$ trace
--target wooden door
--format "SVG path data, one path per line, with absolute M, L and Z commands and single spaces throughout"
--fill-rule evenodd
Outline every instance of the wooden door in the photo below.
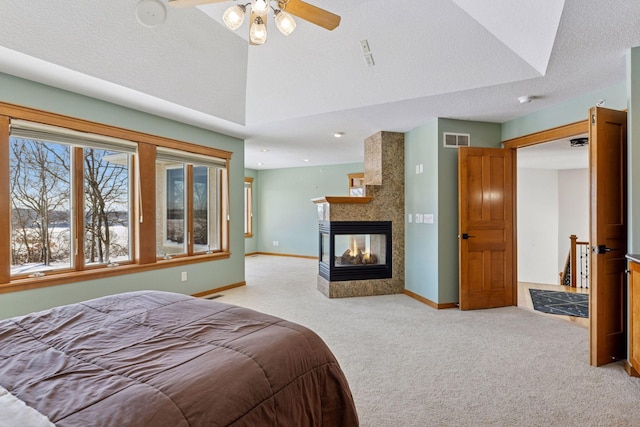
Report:
M 590 166 L 590 190 L 591 196 L 590 219 L 591 268 L 590 275 L 590 364 L 596 366 L 626 358 L 626 274 L 627 228 L 626 187 L 626 112 L 616 111 L 595 107 L 590 110 L 589 148 Z
M 488 308 L 516 305 L 513 275 L 514 248 L 513 227 L 514 210 L 513 201 L 513 186 L 515 182 L 512 150 L 507 149 L 466 147 L 459 149 L 458 169 L 459 187 L 459 262 L 460 268 L 459 291 L 459 301 L 461 310 Z

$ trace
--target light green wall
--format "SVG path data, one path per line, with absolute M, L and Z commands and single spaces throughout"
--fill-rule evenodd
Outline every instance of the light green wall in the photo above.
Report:
M 601 99 L 606 100 L 605 108 L 621 110 L 628 109 L 628 238 L 628 252 L 640 252 L 640 184 L 640 126 L 640 52 L 638 47 L 627 51 L 627 81 L 611 87 L 589 93 L 566 102 L 514 120 L 503 124 L 502 129 L 503 140 L 510 139 L 578 121 L 587 119 L 589 109 L 595 105 Z
M 244 281 L 244 239 L 242 214 L 244 209 L 243 202 L 244 144 L 242 140 L 162 118 L 66 91 L 0 73 L 0 101 L 21 105 L 147 133 L 226 150 L 233 152 L 230 168 L 231 257 L 228 259 L 115 277 L 106 279 L 87 281 L 32 290 L 0 294 L 0 318 L 5 318 L 55 306 L 125 291 L 152 289 L 190 294 Z M 188 273 L 188 282 L 180 282 L 180 274 L 183 270 Z
M 252 207 L 253 212 L 252 237 L 248 238 L 245 238 L 245 254 L 254 253 L 258 251 L 258 243 L 259 227 L 258 214 L 259 210 L 258 187 L 259 189 L 258 171 L 251 169 L 245 169 L 245 177 L 249 177 L 254 179 L 252 185 Z
M 458 259 L 458 150 L 443 147 L 443 132 L 466 133 L 471 135 L 471 145 L 475 147 L 499 147 L 501 140 L 501 124 L 444 119 L 440 118 L 428 123 L 407 133 L 405 137 L 405 192 L 406 214 L 412 214 L 413 223 L 407 223 L 405 261 L 405 288 L 437 304 L 454 303 L 458 301 L 458 278 L 459 274 Z M 426 214 L 434 214 L 434 224 L 415 223 L 415 213 Z M 423 164 L 423 173 L 416 174 L 416 165 Z
M 629 233 L 628 246 L 628 253 L 640 253 L 640 46 L 627 51 L 627 87 L 628 109 L 628 213 Z
M 440 219 L 438 245 L 439 260 L 438 264 L 439 276 L 439 296 L 437 302 L 441 304 L 446 303 L 458 302 L 459 289 L 458 236 L 458 150 L 444 147 L 443 140 L 443 132 L 470 133 L 470 143 L 472 147 L 494 147 L 499 148 L 501 143 L 501 125 L 496 123 L 465 121 L 439 118 L 438 123 L 438 148 L 439 152 L 438 185 L 438 206 Z
M 348 196 L 348 173 L 364 172 L 364 163 L 338 165 L 262 170 L 257 173 L 258 189 L 258 200 L 257 221 L 259 229 L 258 244 L 258 251 L 270 253 L 309 256 L 318 257 L 318 219 L 316 206 L 310 199 L 325 196 Z M 273 245 L 273 241 L 279 241 L 278 247 Z
M 440 219 L 438 205 L 438 121 L 435 119 L 405 134 L 405 289 L 417 294 L 434 302 L 438 301 L 438 239 Z M 416 223 L 416 214 L 434 214 L 434 224 Z M 422 173 L 416 172 L 416 167 L 422 166 Z M 407 219 L 411 216 L 411 222 Z
M 605 108 L 623 110 L 627 108 L 627 101 L 626 86 L 624 82 L 617 85 L 588 93 L 565 102 L 539 111 L 502 124 L 502 139 L 503 141 L 529 134 L 588 119 L 589 109 L 597 104 L 599 100 L 605 100 Z

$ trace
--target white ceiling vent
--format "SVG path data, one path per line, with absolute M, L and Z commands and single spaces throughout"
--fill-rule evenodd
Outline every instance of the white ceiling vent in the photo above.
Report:
M 443 132 L 443 143 L 444 147 L 451 148 L 465 147 L 470 146 L 470 134 L 453 133 Z

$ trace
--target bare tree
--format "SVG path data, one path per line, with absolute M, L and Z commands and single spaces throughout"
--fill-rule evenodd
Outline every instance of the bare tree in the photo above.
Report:
M 85 216 L 85 254 L 89 263 L 108 263 L 113 256 L 128 255 L 128 244 L 124 245 L 115 239 L 111 228 L 115 225 L 128 225 L 128 165 L 108 161 L 108 152 L 104 150 L 92 149 L 85 149 L 84 160 L 85 166 L 84 170 Z
M 38 262 L 49 265 L 54 261 L 70 257 L 68 237 L 70 207 L 69 203 L 70 189 L 70 148 L 57 144 L 50 144 L 28 139 L 12 138 L 10 143 L 11 155 L 11 184 L 12 220 L 13 231 L 12 236 L 12 248 L 18 252 L 11 254 L 15 262 Z M 55 231 L 56 225 L 67 231 L 65 241 L 64 231 Z

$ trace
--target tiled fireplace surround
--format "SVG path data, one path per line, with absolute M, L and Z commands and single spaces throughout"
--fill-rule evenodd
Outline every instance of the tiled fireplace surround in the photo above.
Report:
M 329 298 L 335 298 L 403 293 L 404 287 L 404 133 L 382 132 L 374 134 L 365 140 L 364 155 L 366 197 L 338 197 L 326 196 L 312 200 L 317 204 L 320 221 L 392 221 L 392 278 L 384 279 L 330 281 L 318 275 L 317 289 Z

